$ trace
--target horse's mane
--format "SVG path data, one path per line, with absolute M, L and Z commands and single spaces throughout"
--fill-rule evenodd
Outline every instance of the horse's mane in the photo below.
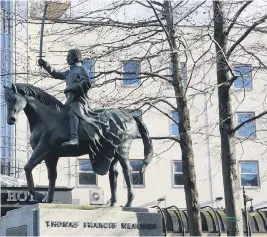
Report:
M 16 83 L 16 86 L 19 93 L 25 95 L 31 96 L 37 99 L 42 103 L 48 106 L 55 106 L 61 108 L 65 106 L 58 100 L 53 96 L 49 94 L 43 90 L 39 88 L 29 84 L 21 83 Z

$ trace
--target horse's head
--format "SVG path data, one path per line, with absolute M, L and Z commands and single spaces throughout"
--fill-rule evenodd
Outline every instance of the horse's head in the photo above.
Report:
M 12 87 L 8 87 L 4 86 L 5 90 L 5 98 L 7 105 L 7 122 L 9 125 L 13 125 L 16 123 L 18 115 L 26 106 L 27 103 L 25 98 L 23 95 L 19 94 L 17 90 L 16 85 L 12 83 Z

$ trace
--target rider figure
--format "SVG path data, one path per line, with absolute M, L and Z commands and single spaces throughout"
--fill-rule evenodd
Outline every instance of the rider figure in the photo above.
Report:
M 67 99 L 66 103 L 69 107 L 68 114 L 69 118 L 70 140 L 62 144 L 62 146 L 78 146 L 79 144 L 78 131 L 78 127 L 79 119 L 73 108 L 79 106 L 79 98 L 84 97 L 88 90 L 91 86 L 87 69 L 83 66 L 83 62 L 81 53 L 79 49 L 71 49 L 68 53 L 67 58 L 67 62 L 70 66 L 69 70 L 63 72 L 57 71 L 51 67 L 49 63 L 42 59 L 38 59 L 38 64 L 46 70 L 50 75 L 56 79 L 66 80 L 66 88 L 64 91 Z

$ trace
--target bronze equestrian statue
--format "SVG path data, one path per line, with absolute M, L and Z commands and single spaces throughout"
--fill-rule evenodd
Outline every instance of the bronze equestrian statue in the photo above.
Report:
M 30 142 L 33 152 L 31 157 L 24 167 L 29 191 L 37 202 L 41 202 L 44 195 L 35 191 L 32 174 L 32 170 L 44 160 L 47 167 L 48 173 L 49 185 L 47 199 L 48 204 L 53 202 L 55 184 L 57 176 L 57 165 L 59 157 L 75 157 L 88 154 L 94 172 L 99 175 L 106 175 L 109 171 L 109 177 L 111 193 L 110 205 L 115 206 L 117 199 L 117 179 L 118 173 L 117 166 L 118 161 L 122 167 L 127 187 L 128 197 L 125 207 L 131 207 L 134 196 L 132 189 L 132 169 L 129 160 L 129 152 L 131 144 L 136 135 L 138 129 L 144 144 L 144 157 L 141 173 L 145 171 L 153 156 L 152 140 L 149 136 L 146 126 L 139 118 L 126 111 L 117 109 L 110 109 L 94 110 L 90 108 L 87 93 L 91 85 L 87 72 L 85 72 L 81 61 L 70 64 L 70 70 L 62 73 L 54 70 L 49 66 L 47 62 L 39 60 L 39 64 L 41 65 L 53 76 L 67 81 L 67 87 L 65 91 L 67 98 L 65 106 L 53 96 L 39 88 L 31 85 L 22 83 L 12 84 L 12 87 L 5 87 L 5 99 L 7 103 L 7 124 L 14 125 L 18 119 L 18 115 L 23 109 L 28 119 L 31 133 Z M 74 80 L 71 83 L 67 80 Z

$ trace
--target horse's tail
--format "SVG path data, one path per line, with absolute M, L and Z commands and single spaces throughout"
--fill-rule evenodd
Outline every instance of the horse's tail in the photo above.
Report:
M 150 137 L 146 126 L 141 119 L 136 116 L 133 116 L 137 124 L 139 132 L 140 132 L 141 137 L 143 141 L 144 147 L 144 152 L 145 158 L 144 158 L 142 167 L 140 171 L 140 174 L 142 174 L 145 172 L 146 168 L 150 163 L 153 157 L 153 151 L 152 140 Z

